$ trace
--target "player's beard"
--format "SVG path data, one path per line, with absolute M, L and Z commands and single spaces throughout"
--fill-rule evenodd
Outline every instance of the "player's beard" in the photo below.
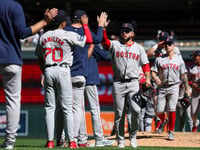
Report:
M 128 41 L 132 40 L 132 37 L 128 37 L 128 38 L 125 39 L 125 38 L 122 39 L 123 43 L 127 43 Z

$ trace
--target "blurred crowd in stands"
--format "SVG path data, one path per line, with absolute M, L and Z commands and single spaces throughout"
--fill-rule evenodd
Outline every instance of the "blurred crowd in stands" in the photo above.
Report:
M 173 38 L 176 44 L 176 46 L 181 47 L 200 47 L 200 41 L 198 40 L 179 40 L 176 35 L 174 31 L 175 30 L 171 30 L 169 31 L 170 35 L 170 38 Z M 43 28 L 41 31 L 40 29 L 40 32 L 36 34 L 25 39 L 21 40 L 21 43 L 22 47 L 34 47 L 38 44 L 37 43 L 40 36 L 43 32 Z M 160 32 L 163 32 L 160 30 L 161 29 L 157 30 L 157 32 L 155 36 L 155 38 L 147 40 L 139 40 L 138 43 L 139 43 L 145 47 L 145 48 L 149 48 L 155 44 L 158 40 L 158 36 Z M 108 37 L 112 40 L 119 40 L 119 36 L 114 34 L 112 34 Z

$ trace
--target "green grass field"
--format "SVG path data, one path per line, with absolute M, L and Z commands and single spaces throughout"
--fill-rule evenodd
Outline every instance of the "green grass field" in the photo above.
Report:
M 20 138 L 18 137 L 16 142 L 15 145 L 14 150 L 44 150 L 48 149 L 44 147 L 45 143 L 46 143 L 46 139 L 36 139 L 24 138 Z M 141 146 L 134 150 L 199 150 L 200 148 L 185 148 L 169 147 L 143 147 Z M 120 149 L 116 146 L 110 146 L 106 147 L 102 147 L 96 148 L 97 147 L 89 148 L 79 148 L 79 150 L 85 149 L 98 150 L 113 150 Z M 56 147 L 52 149 L 55 150 L 70 149 L 68 148 L 60 148 Z M 134 149 L 127 146 L 123 149 L 126 150 Z M 0 143 L 2 143 L 3 139 L 3 137 L 0 137 Z

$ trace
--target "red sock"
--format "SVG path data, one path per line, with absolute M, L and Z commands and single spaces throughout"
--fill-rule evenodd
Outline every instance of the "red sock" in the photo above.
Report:
M 169 112 L 169 131 L 174 131 L 175 124 L 176 118 L 176 112 Z
M 163 113 L 161 114 L 156 115 L 160 118 L 161 122 L 164 122 L 165 120 L 165 114 Z
M 159 129 L 160 125 L 161 125 L 162 121 L 158 121 L 156 125 L 156 129 Z

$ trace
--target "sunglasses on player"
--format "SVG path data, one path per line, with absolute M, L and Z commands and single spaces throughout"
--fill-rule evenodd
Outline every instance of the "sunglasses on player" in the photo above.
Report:
M 129 29 L 121 29 L 120 32 L 122 33 L 126 32 L 124 33 L 129 33 L 133 30 Z
M 165 46 L 170 46 L 174 43 L 164 43 Z

